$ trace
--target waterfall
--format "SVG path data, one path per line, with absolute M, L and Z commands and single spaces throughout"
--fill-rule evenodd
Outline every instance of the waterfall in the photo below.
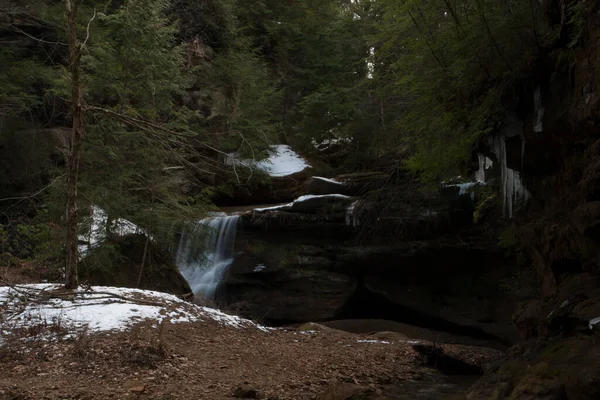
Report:
M 206 299 L 214 299 L 218 287 L 225 275 L 229 267 L 234 262 L 234 245 L 239 217 L 238 215 L 220 215 L 199 221 L 191 232 L 182 234 L 177 252 L 176 263 L 182 274 L 189 284 L 195 296 L 202 297 Z M 199 246 L 198 241 L 204 237 L 204 246 Z

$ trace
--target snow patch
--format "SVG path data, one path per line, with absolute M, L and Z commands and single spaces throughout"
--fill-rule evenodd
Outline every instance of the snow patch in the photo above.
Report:
M 390 344 L 390 342 L 389 341 L 377 340 L 359 340 L 356 342 L 361 343 L 369 343 L 386 344 Z
M 0 319 L 6 322 L 2 326 L 5 335 L 14 329 L 38 326 L 58 326 L 73 330 L 86 328 L 93 332 L 114 331 L 124 330 L 136 323 L 148 320 L 159 323 L 164 320 L 169 320 L 173 323 L 189 323 L 210 320 L 216 321 L 222 324 L 238 328 L 254 327 L 264 331 L 269 329 L 236 316 L 232 316 L 217 310 L 188 303 L 173 295 L 153 291 L 125 288 L 93 286 L 76 292 L 68 293 L 59 284 L 30 284 L 11 287 L 7 286 L 0 287 Z
M 300 197 L 295 200 L 294 200 L 293 204 L 296 204 L 301 203 L 308 200 L 316 198 L 333 198 L 348 199 L 351 197 L 350 196 L 339 194 L 327 194 L 325 195 L 305 195 Z
M 294 204 L 292 203 L 288 203 L 286 204 L 269 207 L 259 208 L 254 209 L 253 211 L 261 212 L 266 211 L 278 210 L 289 209 Z
M 235 153 L 228 154 L 225 163 L 228 165 L 241 165 L 250 168 L 258 169 L 265 172 L 269 175 L 275 177 L 279 177 L 291 175 L 302 171 L 310 167 L 306 160 L 292 150 L 290 146 L 280 144 L 270 146 L 270 155 L 267 159 L 259 161 L 244 159 L 237 159 Z
M 331 198 L 348 199 L 352 198 L 350 196 L 339 194 L 327 194 L 325 195 L 304 195 L 299 197 L 292 202 L 286 204 L 263 208 L 257 208 L 253 210 L 258 212 L 278 210 L 288 210 L 292 208 L 296 204 L 300 204 L 306 201 L 317 198 Z
M 320 150 L 325 150 L 331 146 L 336 144 L 343 143 L 352 143 L 353 139 L 354 138 L 335 137 L 334 138 L 323 140 L 322 142 L 318 142 L 314 139 L 311 140 L 312 145 L 317 149 Z
M 290 175 L 302 171 L 310 166 L 303 158 L 296 153 L 287 145 L 275 145 L 270 146 L 273 152 L 271 156 L 266 160 L 258 162 L 257 167 L 274 177 Z
M 109 223 L 107 213 L 100 207 L 93 205 L 91 206 L 90 227 L 86 234 L 79 234 L 78 240 L 83 243 L 78 245 L 78 250 L 81 257 L 85 256 L 89 251 L 91 249 L 96 247 L 106 240 L 107 234 L 107 226 L 110 226 L 110 231 L 120 236 L 132 234 L 147 234 L 144 230 L 132 222 L 122 218 L 117 218 Z

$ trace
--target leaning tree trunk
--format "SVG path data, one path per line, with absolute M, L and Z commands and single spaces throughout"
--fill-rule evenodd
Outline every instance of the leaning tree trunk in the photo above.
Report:
M 67 30 L 69 50 L 69 67 L 72 89 L 71 109 L 72 123 L 72 134 L 70 142 L 70 150 L 68 159 L 66 221 L 67 235 L 65 277 L 65 288 L 74 290 L 78 284 L 77 264 L 78 258 L 78 221 L 77 190 L 78 174 L 82 148 L 83 128 L 83 117 L 80 82 L 80 55 L 81 49 L 77 42 L 77 13 L 79 0 L 65 0 L 67 13 Z

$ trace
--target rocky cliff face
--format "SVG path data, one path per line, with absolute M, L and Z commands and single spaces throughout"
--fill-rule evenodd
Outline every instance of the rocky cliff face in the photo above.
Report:
M 559 67 L 553 50 L 545 54 L 516 88 L 514 96 L 507 100 L 509 111 L 502 127 L 493 135 L 482 139 L 474 155 L 473 177 L 487 184 L 475 190 L 474 199 L 464 183 L 454 186 L 456 192 L 432 191 L 404 182 L 392 199 L 364 189 L 344 193 L 362 195 L 349 209 L 325 207 L 315 212 L 303 210 L 275 210 L 245 215 L 244 244 L 225 284 L 225 300 L 246 315 L 275 323 L 330 320 L 340 318 L 385 318 L 469 335 L 492 336 L 515 342 L 515 326 L 526 344 L 512 348 L 506 361 L 491 367 L 487 375 L 470 393 L 471 399 L 593 399 L 598 397 L 598 359 L 594 345 L 595 326 L 589 322 L 600 315 L 600 143 L 598 136 L 600 109 L 600 4 L 588 4 L 588 34 L 581 48 L 562 50 L 569 60 L 567 69 Z M 497 246 L 498 238 L 515 258 L 510 258 Z
M 413 183 L 403 186 L 392 202 L 386 195 L 385 203 L 375 195 L 367 193 L 353 197 L 337 194 L 310 196 L 282 206 L 260 209 L 242 214 L 243 230 L 237 237 L 237 255 L 223 286 L 221 301 L 242 315 L 273 324 L 360 318 L 375 318 L 392 320 L 469 336 L 511 342 L 516 340 L 516 331 L 510 322 L 515 299 L 498 284 L 511 268 L 511 263 L 496 246 L 494 238 L 472 224 L 475 199 L 482 195 L 467 191 L 465 186 L 445 186 L 440 190 L 428 190 Z M 363 192 L 349 183 L 343 191 L 350 194 Z M 318 184 L 323 193 L 341 189 L 324 185 Z M 314 183 L 309 180 L 303 186 L 314 192 Z M 380 208 L 386 206 L 387 212 L 377 220 Z
M 569 69 L 560 70 L 550 57 L 540 60 L 536 72 L 522 84 L 521 99 L 516 108 L 525 121 L 520 141 L 526 147 L 507 146 L 509 164 L 517 165 L 529 194 L 529 206 L 516 215 L 513 233 L 515 247 L 525 259 L 523 264 L 535 271 L 541 295 L 520 302 L 514 316 L 514 322 L 527 342 L 512 349 L 505 361 L 496 365 L 471 392 L 470 399 L 600 399 L 600 366 L 595 338 L 598 332 L 593 320 L 600 316 L 600 248 L 599 211 L 600 177 L 599 173 L 600 147 L 598 136 L 600 109 L 600 4 L 585 3 L 587 36 L 582 47 L 572 50 L 560 49 L 569 59 Z

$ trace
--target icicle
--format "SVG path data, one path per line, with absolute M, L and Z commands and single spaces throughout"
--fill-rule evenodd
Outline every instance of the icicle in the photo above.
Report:
M 484 183 L 486 182 L 486 170 L 490 168 L 492 168 L 493 164 L 492 160 L 481 153 L 478 154 L 479 168 L 475 175 L 475 179 L 477 182 Z
M 481 182 L 485 182 L 485 158 L 486 158 L 483 154 L 479 153 L 478 155 L 479 167 L 475 175 L 475 177 L 476 181 Z
M 545 110 L 542 103 L 541 89 L 538 85 L 534 93 L 534 132 L 543 132 L 543 118 Z
M 489 144 L 498 160 L 501 173 L 501 183 L 503 199 L 503 214 L 505 217 L 512 218 L 514 205 L 519 202 L 528 200 L 529 194 L 523 183 L 519 172 L 507 167 L 506 145 L 504 136 L 496 136 L 489 139 Z
M 347 208 L 346 213 L 346 225 L 349 226 L 355 227 L 359 225 L 360 225 L 358 218 L 356 218 L 356 206 L 358 202 L 359 201 L 356 201 L 353 203 Z

